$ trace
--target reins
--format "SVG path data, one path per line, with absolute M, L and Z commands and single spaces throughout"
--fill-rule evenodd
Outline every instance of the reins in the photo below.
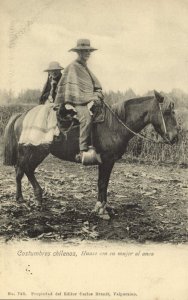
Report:
M 107 103 L 103 101 L 104 104 L 108 109 L 114 116 L 122 126 L 132 133 L 136 136 L 137 136 L 142 139 L 148 141 L 153 142 L 157 144 L 164 144 L 164 142 L 159 142 L 158 140 L 158 142 L 150 138 L 145 136 L 145 135 L 138 133 L 137 133 L 129 128 L 118 116 L 111 108 Z M 162 121 L 164 128 L 165 134 L 167 133 L 166 126 L 163 115 L 160 103 L 159 102 L 160 114 L 161 112 Z M 170 143 L 170 142 L 167 138 L 168 143 Z

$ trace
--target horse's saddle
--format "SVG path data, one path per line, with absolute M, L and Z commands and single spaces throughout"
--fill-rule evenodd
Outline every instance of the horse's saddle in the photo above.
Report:
M 61 133 L 65 133 L 70 130 L 73 126 L 79 126 L 79 121 L 76 116 L 76 114 L 77 114 L 75 109 L 72 105 L 62 104 L 60 106 L 53 108 L 56 110 L 58 126 Z M 90 107 L 89 108 L 90 111 L 92 116 L 92 123 L 100 123 L 104 122 L 104 105 L 101 101 L 101 104 L 95 104 L 95 103 Z

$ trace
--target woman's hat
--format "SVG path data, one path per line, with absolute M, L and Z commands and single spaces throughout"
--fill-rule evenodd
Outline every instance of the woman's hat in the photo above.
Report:
M 63 70 L 64 68 L 60 66 L 59 62 L 54 61 L 49 63 L 49 67 L 45 70 L 43 71 L 46 72 L 56 70 Z
M 77 46 L 73 48 L 72 48 L 68 51 L 72 51 L 76 52 L 80 50 L 88 50 L 93 51 L 98 50 L 90 46 L 90 40 L 88 39 L 79 39 L 77 42 Z

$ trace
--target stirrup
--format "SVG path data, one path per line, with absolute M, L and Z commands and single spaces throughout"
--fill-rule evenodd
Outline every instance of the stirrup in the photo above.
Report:
M 75 159 L 77 162 L 81 162 L 82 164 L 87 166 L 88 165 L 97 165 L 102 163 L 102 161 L 100 155 L 101 154 L 98 154 L 93 146 L 89 146 L 89 147 L 88 151 L 83 151 L 82 154 L 78 154 Z

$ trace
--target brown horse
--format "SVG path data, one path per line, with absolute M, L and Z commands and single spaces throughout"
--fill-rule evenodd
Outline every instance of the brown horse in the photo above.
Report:
M 174 112 L 174 107 L 172 103 L 166 108 L 161 111 L 160 106 L 164 99 L 159 93 L 155 92 L 154 96 L 141 97 L 128 100 L 113 106 L 114 114 L 105 106 L 105 122 L 94 124 L 93 133 L 93 142 L 97 152 L 101 154 L 102 163 L 98 168 L 99 172 L 98 177 L 98 200 L 94 210 L 102 216 L 106 216 L 107 190 L 108 184 L 111 172 L 115 162 L 123 155 L 126 150 L 128 142 L 134 135 L 133 131 L 136 133 L 140 132 L 147 124 L 152 124 L 157 133 L 164 139 L 164 143 L 172 144 L 176 142 L 178 134 L 177 125 Z M 6 127 L 5 132 L 5 141 L 4 164 L 9 165 L 14 165 L 16 170 L 16 187 L 17 185 L 16 197 L 17 201 L 23 201 L 21 180 L 25 173 L 33 187 L 35 196 L 41 205 L 42 201 L 42 189 L 37 181 L 35 177 L 34 172 L 37 167 L 44 159 L 50 153 L 63 160 L 71 161 L 75 161 L 75 156 L 79 151 L 79 127 L 75 126 L 69 131 L 67 135 L 49 145 L 31 146 L 33 145 L 26 146 L 18 144 L 19 139 L 22 129 L 22 125 L 25 114 L 12 117 Z

